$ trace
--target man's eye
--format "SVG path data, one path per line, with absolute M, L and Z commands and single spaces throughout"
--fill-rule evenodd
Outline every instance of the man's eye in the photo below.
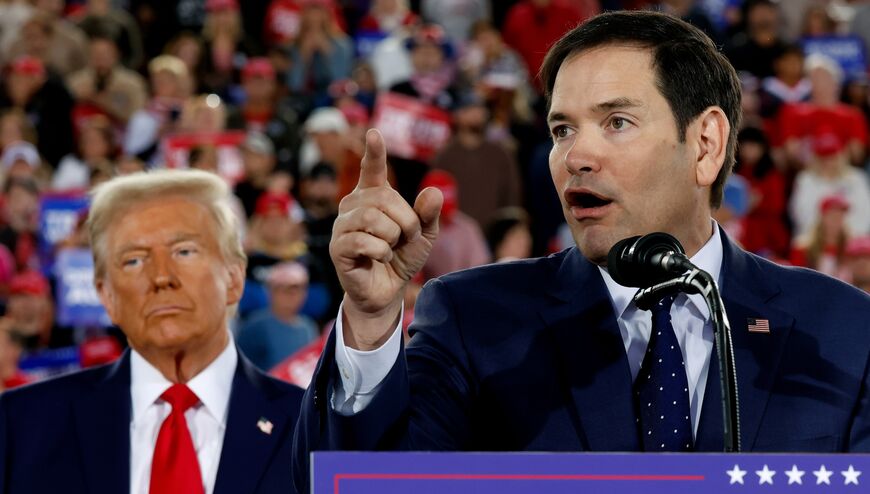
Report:
M 570 129 L 564 125 L 560 125 L 553 128 L 551 132 L 555 139 L 559 139 L 564 138 L 570 135 Z
M 196 253 L 196 249 L 192 248 L 180 248 L 182 249 L 178 249 L 177 253 L 179 256 L 186 257 L 190 256 Z
M 627 126 L 628 122 L 624 118 L 620 117 L 613 117 L 610 122 L 610 127 L 615 130 L 623 130 Z
M 125 260 L 122 262 L 123 267 L 135 267 L 140 265 L 141 263 L 141 258 L 130 258 Z

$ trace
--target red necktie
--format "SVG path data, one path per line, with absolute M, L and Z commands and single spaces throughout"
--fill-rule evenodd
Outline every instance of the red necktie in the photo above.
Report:
M 162 394 L 161 398 L 172 406 L 171 414 L 162 423 L 156 443 L 153 456 L 149 494 L 183 493 L 188 494 L 204 494 L 203 482 L 194 446 L 184 415 L 185 411 L 200 401 L 197 397 L 185 384 L 175 384 Z

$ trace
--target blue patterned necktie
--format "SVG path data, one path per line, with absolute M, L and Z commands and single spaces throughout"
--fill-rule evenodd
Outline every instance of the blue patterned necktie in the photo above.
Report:
M 670 311 L 675 296 L 668 296 L 659 301 L 652 309 L 652 329 L 647 351 L 634 385 L 635 396 L 638 410 L 639 426 L 644 452 L 676 452 L 693 450 L 693 439 L 689 400 L 687 375 L 683 358 L 671 321 Z

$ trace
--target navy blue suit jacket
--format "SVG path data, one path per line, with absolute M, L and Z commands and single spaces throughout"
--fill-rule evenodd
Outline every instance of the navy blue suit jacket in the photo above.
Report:
M 294 477 L 300 490 L 307 484 L 309 451 L 346 449 L 609 451 L 638 451 L 640 446 L 631 391 L 632 380 L 624 346 L 607 290 L 598 269 L 574 248 L 546 258 L 487 266 L 452 274 L 426 284 L 417 301 L 411 339 L 368 407 L 352 417 L 334 413 L 328 401 L 337 376 L 332 334 L 304 400 L 294 446 Z M 732 330 L 738 380 L 743 451 L 870 451 L 870 297 L 852 287 L 809 270 L 778 266 L 735 247 L 723 234 L 722 294 Z M 714 349 L 695 446 L 700 451 L 723 451 L 721 397 Z M 747 318 L 769 319 L 770 334 L 747 332 Z
M 130 489 L 130 423 L 131 417 L 130 356 L 129 351 L 115 363 L 65 376 L 4 393 L 0 397 L 0 494 L 78 493 L 85 494 L 111 494 L 128 493 Z M 231 392 L 226 429 L 214 494 L 295 493 L 291 478 L 291 440 L 302 396 L 302 389 L 261 374 L 240 352 Z M 273 423 L 272 434 L 265 434 L 256 425 L 262 417 Z

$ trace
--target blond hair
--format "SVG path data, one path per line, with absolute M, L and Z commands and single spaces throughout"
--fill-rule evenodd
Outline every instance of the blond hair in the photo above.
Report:
M 144 202 L 171 196 L 178 196 L 200 203 L 208 209 L 216 223 L 219 247 L 226 262 L 246 264 L 247 258 L 242 247 L 237 219 L 229 204 L 230 191 L 226 183 L 219 176 L 199 170 L 160 170 L 148 172 L 140 172 L 115 178 L 94 188 L 87 224 L 88 233 L 94 259 L 95 279 L 101 279 L 105 276 L 107 255 L 106 232 L 111 224 L 126 213 L 133 207 Z

